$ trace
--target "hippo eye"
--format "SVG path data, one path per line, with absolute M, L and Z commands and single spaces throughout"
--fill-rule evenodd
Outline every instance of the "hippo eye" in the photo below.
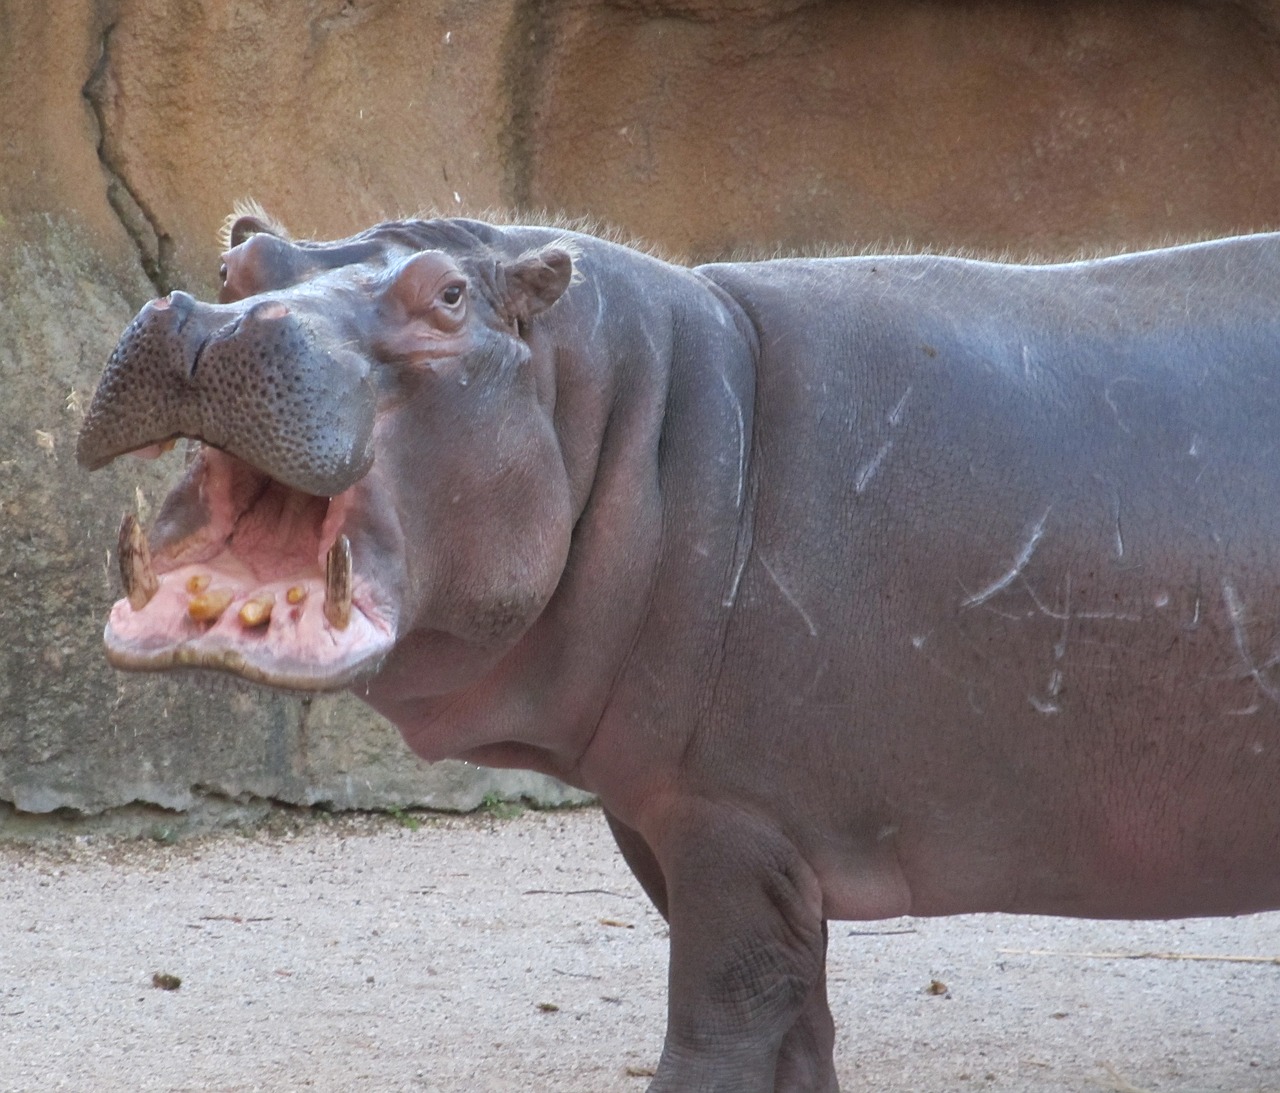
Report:
M 453 284 L 446 287 L 441 293 L 441 300 L 447 306 L 452 307 L 457 305 L 461 300 L 463 293 L 463 286 L 459 284 Z

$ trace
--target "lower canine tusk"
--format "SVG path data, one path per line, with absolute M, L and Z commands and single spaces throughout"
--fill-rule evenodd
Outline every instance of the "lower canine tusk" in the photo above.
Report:
M 129 512 L 123 518 L 119 529 L 118 548 L 118 561 L 124 592 L 133 610 L 138 611 L 145 607 L 158 590 L 159 582 L 154 572 L 147 539 L 135 516 Z
M 335 629 L 344 630 L 350 622 L 352 596 L 352 563 L 350 542 L 346 535 L 339 535 L 327 555 L 324 610 L 324 616 Z

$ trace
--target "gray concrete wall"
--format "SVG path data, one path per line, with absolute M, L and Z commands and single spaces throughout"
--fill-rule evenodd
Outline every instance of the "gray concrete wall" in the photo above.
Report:
M 720 0 L 247 0 L 238 4 L 171 0 L 0 1 L 0 633 L 0 836 L 57 809 L 89 815 L 234 814 L 267 801 L 352 807 L 471 807 L 490 794 L 561 800 L 563 791 L 542 779 L 416 761 L 389 727 L 348 696 L 301 700 L 222 682 L 117 676 L 100 656 L 99 631 L 116 588 L 110 551 L 121 512 L 154 508 L 173 470 L 131 462 L 87 477 L 73 462 L 74 436 L 100 367 L 119 332 L 145 298 L 176 286 L 207 295 L 217 274 L 216 229 L 236 198 L 255 196 L 300 235 L 337 236 L 421 208 L 469 213 L 513 203 L 596 216 L 683 254 L 712 258 L 737 248 L 890 241 L 1055 252 L 1280 225 L 1280 39 L 1274 2 L 1023 2 Z

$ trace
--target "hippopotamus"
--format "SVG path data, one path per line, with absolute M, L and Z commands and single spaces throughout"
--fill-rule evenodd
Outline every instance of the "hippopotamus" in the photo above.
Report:
M 684 266 L 605 238 L 557 227 L 445 219 L 391 221 L 337 242 L 297 241 L 264 215 L 245 214 L 229 225 L 217 303 L 174 292 L 143 307 L 108 362 L 78 440 L 85 468 L 189 440 L 188 466 L 149 529 L 126 517 L 118 550 L 125 592 L 106 622 L 106 655 L 121 669 L 205 668 L 292 690 L 352 689 L 395 724 L 418 756 L 542 771 L 597 795 L 626 862 L 670 925 L 669 1017 L 651 1091 L 837 1090 L 824 967 L 828 921 L 996 912 L 1115 918 L 1237 915 L 1280 905 L 1280 234 L 1245 236 L 1059 264 L 1021 264 L 919 253 Z

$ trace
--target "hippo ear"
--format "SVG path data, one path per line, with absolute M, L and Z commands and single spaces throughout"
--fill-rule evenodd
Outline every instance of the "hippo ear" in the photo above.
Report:
M 554 304 L 569 286 L 573 276 L 573 257 L 565 247 L 551 245 L 521 256 L 505 267 L 506 305 L 508 313 L 522 325 Z
M 237 201 L 232 212 L 223 223 L 219 240 L 224 250 L 235 248 L 255 234 L 268 234 L 287 240 L 290 236 L 286 228 L 255 201 Z
M 262 233 L 275 234 L 266 222 L 254 216 L 243 216 L 236 219 L 230 226 L 228 230 L 229 243 L 231 248 L 238 246 L 253 235 Z

